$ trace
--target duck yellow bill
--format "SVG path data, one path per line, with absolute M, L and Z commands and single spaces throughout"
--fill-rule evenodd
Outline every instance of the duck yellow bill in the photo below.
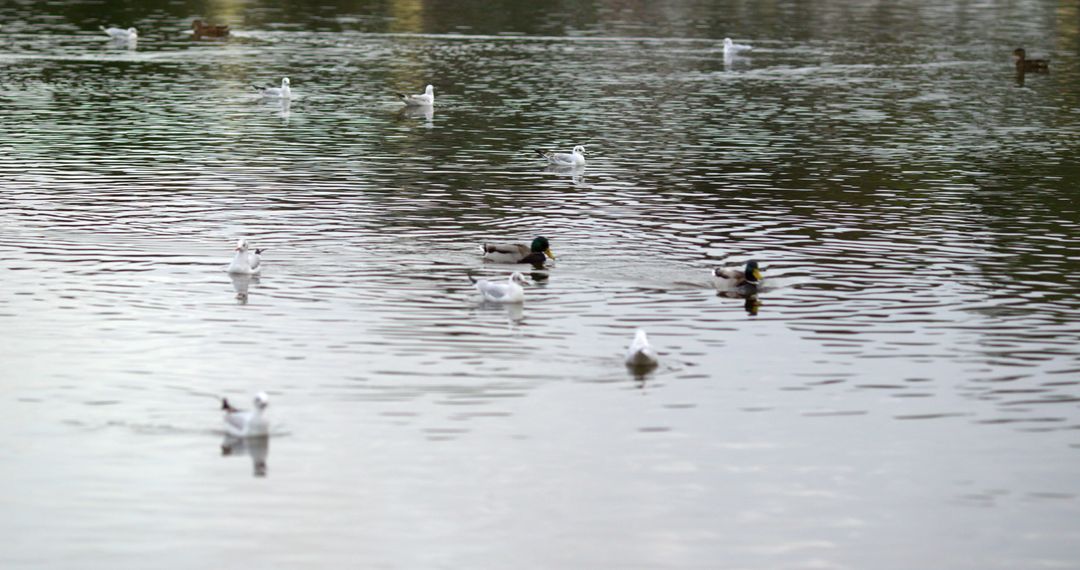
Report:
M 544 253 L 549 257 L 552 259 L 555 259 L 555 256 L 550 249 L 549 247 L 548 249 L 544 250 Z
M 763 279 L 761 272 L 757 269 L 754 269 L 752 272 L 753 276 L 756 281 L 759 281 Z

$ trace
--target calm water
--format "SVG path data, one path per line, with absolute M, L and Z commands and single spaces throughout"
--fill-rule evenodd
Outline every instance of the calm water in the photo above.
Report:
M 232 561 L 263 567 L 469 568 L 1080 568 L 1080 168 L 1080 9 L 1071 2 L 648 2 L 492 3 L 460 2 L 317 3 L 89 2 L 0 4 L 0 363 L 0 565 L 6 567 L 190 568 Z M 532 281 L 521 310 L 479 304 L 466 275 L 504 278 L 513 267 L 482 263 L 479 242 L 528 239 L 548 236 L 559 261 Z M 274 432 L 269 442 L 223 456 L 218 397 L 247 403 L 257 389 L 270 392 Z M 770 284 L 755 304 L 719 294 L 708 279 L 712 267 L 760 259 Z M 636 327 L 647 328 L 663 364 L 644 378 L 629 374 L 620 359 Z M 232 280 L 224 271 L 238 236 L 266 249 L 262 278 Z M 546 170 L 531 149 L 588 145 L 588 167 L 575 173 Z M 1010 53 L 1018 44 L 1052 61 L 1049 75 L 1014 76 Z M 276 83 L 288 75 L 298 98 L 287 107 L 254 98 L 248 84 Z M 193 42 L 186 31 L 194 16 L 235 26 L 231 40 Z M 434 112 L 403 112 L 392 92 L 420 92 L 427 82 L 437 87 Z M 97 25 L 136 26 L 142 37 L 133 51 L 110 44 Z M 720 41 L 728 35 L 755 48 L 725 63 Z

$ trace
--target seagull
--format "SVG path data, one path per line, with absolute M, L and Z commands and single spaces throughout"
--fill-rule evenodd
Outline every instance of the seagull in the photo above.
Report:
M 742 44 L 736 44 L 729 38 L 724 38 L 724 54 L 725 58 L 730 57 L 740 51 L 751 50 L 753 46 Z
M 658 358 L 656 353 L 650 345 L 644 330 L 638 328 L 633 341 L 627 350 L 625 358 L 625 363 L 628 367 L 639 368 L 650 368 L 658 365 Z
M 241 238 L 238 241 L 235 249 L 236 253 L 228 268 L 228 273 L 236 275 L 257 275 L 261 270 L 261 254 L 265 249 L 256 249 L 253 253 L 248 251 L 248 245 L 246 239 Z
M 268 405 L 268 395 L 264 392 L 260 392 L 255 395 L 254 402 L 254 409 L 250 411 L 239 410 L 230 405 L 227 398 L 223 398 L 221 408 L 224 412 L 224 419 L 227 435 L 237 438 L 258 437 L 268 436 L 268 423 L 263 416 L 264 411 Z
M 434 102 L 433 85 L 427 85 L 423 94 L 413 94 L 409 95 L 400 93 L 396 95 L 408 106 L 432 106 Z
M 252 88 L 259 92 L 264 98 L 273 98 L 287 100 L 291 98 L 290 80 L 286 77 L 283 77 L 281 81 L 281 87 L 261 87 L 252 85 Z
M 106 28 L 102 26 L 99 26 L 101 30 L 110 36 L 113 40 L 120 41 L 136 41 L 138 38 L 137 28 L 131 27 L 125 29 L 114 27 Z
M 502 303 L 523 303 L 524 299 L 524 290 L 520 285 L 527 283 L 525 278 L 520 272 L 514 272 L 509 277 L 505 283 L 494 282 L 483 279 L 478 280 L 470 275 L 469 279 L 473 282 L 475 287 L 487 301 Z
M 581 167 L 585 166 L 585 160 L 584 153 L 586 148 L 582 145 L 578 145 L 573 148 L 571 153 L 564 153 L 536 150 L 538 154 L 547 160 L 550 164 L 558 166 Z

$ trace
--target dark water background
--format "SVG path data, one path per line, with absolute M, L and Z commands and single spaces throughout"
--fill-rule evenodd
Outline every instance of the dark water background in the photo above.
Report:
M 25 567 L 187 568 L 230 561 L 265 567 L 474 568 L 1080 568 L 1080 252 L 1080 8 L 1069 2 L 592 2 L 0 2 L 0 488 L 0 566 Z M 479 304 L 465 274 L 504 278 L 512 268 L 482 263 L 477 243 L 548 235 L 559 259 L 548 275 L 536 274 L 521 310 Z M 246 402 L 257 389 L 270 392 L 275 432 L 269 447 L 222 458 L 218 396 Z M 713 289 L 711 268 L 760 259 L 770 284 L 754 306 Z M 647 328 L 663 363 L 645 378 L 627 373 L 620 358 L 636 327 Z M 267 249 L 265 275 L 251 283 L 223 273 L 238 236 Z M 589 162 L 584 172 L 549 171 L 531 150 L 587 144 Z M 1052 62 L 1048 75 L 1015 76 L 1010 51 L 1020 45 Z M 288 107 L 254 98 L 248 84 L 276 83 L 288 75 L 297 98 Z M 187 29 L 194 17 L 233 24 L 229 41 L 192 41 Z M 437 88 L 434 112 L 403 112 L 392 92 L 419 92 L 429 82 Z M 139 28 L 136 49 L 110 44 L 98 25 Z M 755 48 L 725 62 L 724 36 Z M 251 455 L 266 456 L 267 477 L 253 478 Z

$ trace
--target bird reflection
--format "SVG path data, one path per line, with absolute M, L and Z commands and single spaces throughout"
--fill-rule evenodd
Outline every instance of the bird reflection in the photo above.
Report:
M 586 166 L 572 166 L 548 164 L 543 171 L 569 177 L 575 186 L 581 186 L 585 185 L 585 176 Z
M 731 290 L 721 290 L 717 292 L 717 296 L 728 298 L 744 300 L 744 308 L 748 315 L 753 316 L 757 316 L 762 304 L 758 294 L 760 289 L 758 286 L 750 285 L 744 285 Z
M 502 312 L 506 314 L 508 328 L 513 329 L 517 327 L 524 319 L 524 307 L 522 303 L 500 303 L 487 301 L 485 300 L 476 305 L 476 310 L 486 312 Z
M 290 116 L 291 99 L 280 99 L 280 109 L 278 115 L 283 121 L 287 126 Z
M 237 274 L 230 274 L 235 293 L 235 298 L 240 305 L 246 305 L 248 302 L 250 285 L 253 283 L 258 284 L 258 277 L 256 276 Z
M 221 444 L 221 456 L 250 456 L 253 464 L 253 476 L 258 477 L 265 477 L 267 473 L 267 458 L 269 450 L 269 436 L 240 438 L 227 435 Z
M 422 105 L 420 106 L 407 106 L 401 109 L 398 113 L 399 119 L 424 119 L 426 128 L 431 128 L 433 125 L 434 107 L 430 105 Z

